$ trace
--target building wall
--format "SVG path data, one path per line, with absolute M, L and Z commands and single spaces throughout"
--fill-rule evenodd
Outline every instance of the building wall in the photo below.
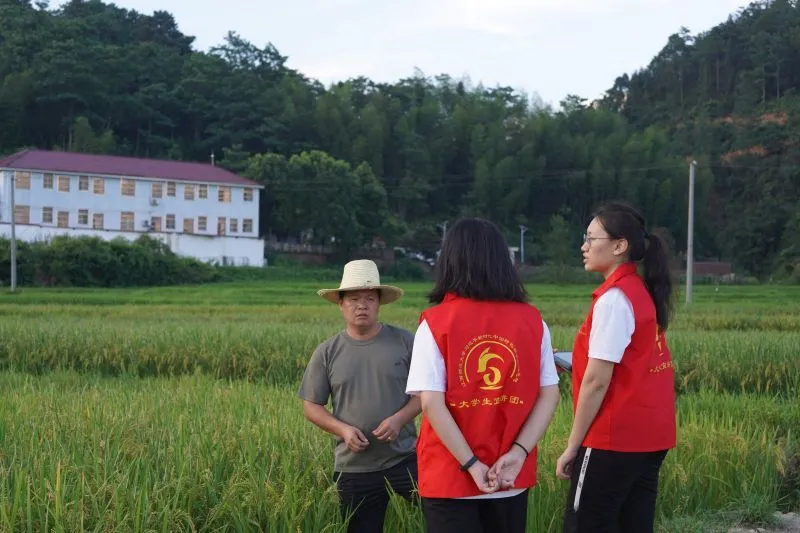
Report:
M 238 266 L 264 266 L 264 243 L 262 239 L 226 236 L 224 237 L 193 235 L 177 233 L 153 233 L 149 236 L 167 244 L 173 252 L 179 255 L 195 258 L 205 262 L 216 262 L 220 264 L 232 264 Z M 120 236 L 132 242 L 144 234 L 140 232 L 125 232 L 108 230 L 74 229 L 57 228 L 28 225 L 19 225 L 15 228 L 16 238 L 20 241 L 32 242 L 46 240 L 59 235 L 100 237 L 108 242 Z M 0 237 L 11 238 L 11 224 L 3 222 L 0 226 Z
M 175 197 L 168 196 L 169 181 L 138 178 L 132 180 L 135 185 L 134 196 L 122 195 L 122 183 L 125 178 L 102 176 L 88 176 L 88 190 L 79 190 L 80 176 L 72 174 L 53 174 L 53 189 L 44 188 L 44 172 L 31 172 L 30 189 L 15 188 L 15 205 L 29 207 L 28 223 L 58 227 L 58 211 L 69 213 L 66 227 L 78 229 L 93 229 L 94 214 L 103 214 L 103 230 L 121 230 L 122 213 L 133 213 L 133 232 L 147 232 L 154 217 L 160 218 L 161 232 L 194 233 L 208 235 L 236 235 L 258 237 L 259 189 L 252 188 L 252 200 L 244 201 L 245 186 L 230 185 L 230 202 L 219 202 L 220 185 L 207 183 L 207 198 L 199 198 L 200 183 L 175 182 Z M 0 222 L 10 222 L 10 172 L 5 170 L 0 195 Z M 59 176 L 69 177 L 69 192 L 59 191 Z M 94 181 L 97 177 L 103 179 L 103 194 L 94 193 Z M 162 198 L 152 199 L 153 184 L 161 184 Z M 44 208 L 52 208 L 52 222 L 43 222 Z M 174 229 L 167 228 L 167 215 L 174 215 Z M 185 199 L 186 188 L 194 189 L 194 200 Z M 199 217 L 206 217 L 206 229 L 199 229 Z M 184 232 L 185 219 L 190 219 L 192 231 Z M 220 218 L 225 219 L 223 232 L 217 232 Z M 87 211 L 87 218 L 79 220 L 79 210 Z M 250 222 L 247 233 L 243 231 L 245 220 Z
M 80 179 L 79 175 L 53 173 L 53 189 L 44 188 L 45 174 L 41 172 L 31 172 L 29 189 L 15 188 L 15 204 L 18 209 L 16 233 L 18 239 L 28 241 L 47 238 L 52 235 L 86 235 L 99 236 L 107 240 L 120 236 L 132 241 L 144 233 L 167 243 L 176 254 L 223 262 L 223 258 L 233 258 L 233 264 L 263 265 L 264 242 L 258 237 L 259 189 L 252 188 L 252 201 L 244 201 L 245 187 L 238 185 L 230 185 L 230 201 L 219 202 L 220 184 L 207 184 L 207 198 L 199 198 L 200 183 L 175 182 L 175 196 L 169 196 L 168 181 L 140 178 L 134 179 L 135 189 L 133 197 L 122 195 L 122 180 L 127 178 L 104 176 L 88 176 L 88 190 L 79 190 Z M 11 170 L 0 171 L 0 225 L 3 236 L 10 237 L 11 205 Z M 122 231 L 122 213 L 133 214 L 133 228 Z M 59 179 L 61 175 L 69 177 L 69 192 L 59 191 Z M 161 183 L 162 197 L 151 203 L 154 183 Z M 103 194 L 94 191 L 94 178 L 103 178 Z M 150 231 L 155 218 L 160 219 L 161 231 Z M 186 200 L 185 193 L 186 187 L 193 188 L 194 200 Z M 174 229 L 167 228 L 167 215 L 174 215 Z M 199 229 L 199 217 L 207 217 L 205 230 Z M 102 227 L 95 227 L 95 215 L 102 215 Z M 184 222 L 188 218 L 191 222 L 191 231 L 184 231 Z M 47 207 L 52 213 L 52 220 L 44 220 Z M 27 225 L 19 218 L 26 215 Z M 65 212 L 67 216 L 59 218 L 59 212 Z M 244 228 L 246 219 L 251 227 Z M 225 226 L 217 227 L 221 220 Z

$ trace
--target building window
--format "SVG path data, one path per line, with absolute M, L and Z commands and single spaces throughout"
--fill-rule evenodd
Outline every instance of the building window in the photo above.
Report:
M 100 230 L 104 229 L 104 215 L 101 213 L 96 213 L 94 214 L 93 215 L 93 229 Z
M 50 189 L 52 190 L 54 186 L 53 174 L 49 173 L 43 175 L 43 189 Z
M 89 214 L 88 209 L 80 209 L 78 212 L 78 224 L 81 225 L 88 225 L 89 218 Z M 88 188 L 88 183 L 87 186 Z
M 220 235 L 225 235 L 226 222 L 226 218 L 224 217 L 219 217 L 218 219 L 217 230 L 217 234 Z
M 194 200 L 194 186 L 192 185 L 185 185 L 184 188 L 184 199 L 189 201 Z
M 230 229 L 231 233 L 237 233 L 238 231 L 238 220 L 235 218 L 231 218 L 230 221 Z
M 207 199 L 208 197 L 208 185 L 204 184 L 200 184 L 202 185 L 199 185 L 199 191 L 198 195 L 200 199 Z
M 14 205 L 14 220 L 16 224 L 29 224 L 30 218 L 30 207 L 27 205 Z
M 69 228 L 69 211 L 58 211 L 57 218 L 57 226 L 61 228 Z
M 105 180 L 102 178 L 94 178 L 93 181 L 93 190 L 94 194 L 98 194 L 100 195 L 104 194 L 104 184 Z
M 251 188 L 244 188 L 243 197 L 244 197 L 244 201 L 248 202 L 252 202 L 253 200 L 253 189 Z
M 31 177 L 30 172 L 15 171 L 14 175 L 15 179 L 15 189 L 30 189 Z
M 87 176 L 79 176 L 79 191 L 88 191 L 89 189 L 89 177 Z
M 198 230 L 199 232 L 203 232 L 207 231 L 207 217 L 205 216 L 199 216 L 198 219 Z
M 123 179 L 121 183 L 121 191 L 123 196 L 131 197 L 135 197 L 135 188 L 136 182 L 133 180 Z
M 193 233 L 194 231 L 194 219 L 192 218 L 184 218 L 183 223 L 183 232 L 186 233 Z
M 125 211 L 121 213 L 120 227 L 121 231 L 134 231 L 135 225 L 135 217 L 133 212 Z
M 153 231 L 160 232 L 162 228 L 162 220 L 160 216 L 155 216 L 151 217 L 151 227 Z
M 242 230 L 245 233 L 252 233 L 253 231 L 253 220 L 251 219 L 243 219 Z
M 151 186 L 151 197 L 154 198 L 162 198 L 163 192 L 163 184 L 159 182 L 154 182 Z
M 231 199 L 231 191 L 230 187 L 220 186 L 218 192 L 218 198 L 219 202 L 230 203 Z
M 45 224 L 52 224 L 53 222 L 53 208 L 51 207 L 44 207 L 42 210 L 42 223 Z
M 70 176 L 58 176 L 58 192 L 70 192 Z
M 167 185 L 167 196 L 171 197 L 175 197 L 176 195 L 176 183 L 174 182 L 168 182 Z
M 166 216 L 166 229 L 171 230 L 175 230 L 175 215 L 173 214 L 169 214 L 167 215 Z

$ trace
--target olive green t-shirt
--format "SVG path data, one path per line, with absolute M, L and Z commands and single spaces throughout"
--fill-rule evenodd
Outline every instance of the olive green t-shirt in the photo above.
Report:
M 332 413 L 335 418 L 359 429 L 369 441 L 367 448 L 359 453 L 350 451 L 343 439 L 336 437 L 334 470 L 338 472 L 371 472 L 386 469 L 396 465 L 415 451 L 416 441 L 416 429 L 413 419 L 402 428 L 396 440 L 381 443 L 372 433 L 382 421 L 402 408 L 411 398 L 405 392 L 413 344 L 413 335 L 405 329 L 384 324 L 376 336 L 367 341 L 355 340 L 344 331 L 323 342 L 315 349 L 305 371 L 298 393 L 299 398 L 321 405 L 326 405 L 332 396 Z

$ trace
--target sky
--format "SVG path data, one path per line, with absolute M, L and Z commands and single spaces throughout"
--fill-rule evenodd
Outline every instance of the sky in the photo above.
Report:
M 748 3 L 741 0 L 403 0 L 230 0 L 207 2 L 200 0 L 118 0 L 115 5 L 148 14 L 160 9 L 172 13 L 182 33 L 196 37 L 194 48 L 205 51 L 222 42 L 228 31 L 233 31 L 260 48 L 271 42 L 287 58 L 287 65 L 326 85 L 360 75 L 379 82 L 392 82 L 414 75 L 415 69 L 430 77 L 445 74 L 457 79 L 468 78 L 473 85 L 509 86 L 555 107 L 567 94 L 576 94 L 590 101 L 601 96 L 620 75 L 644 68 L 665 45 L 669 36 L 685 25 L 693 35 L 709 30 Z M 55 8 L 63 2 L 53 2 Z

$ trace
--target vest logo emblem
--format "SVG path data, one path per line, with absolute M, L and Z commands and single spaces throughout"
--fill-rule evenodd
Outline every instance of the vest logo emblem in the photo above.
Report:
M 509 379 L 514 383 L 518 382 L 520 376 L 518 355 L 516 348 L 512 342 L 500 336 L 487 334 L 472 339 L 465 347 L 461 355 L 458 368 L 458 377 L 462 386 L 475 382 L 480 383 L 479 388 L 488 391 L 502 390 Z

